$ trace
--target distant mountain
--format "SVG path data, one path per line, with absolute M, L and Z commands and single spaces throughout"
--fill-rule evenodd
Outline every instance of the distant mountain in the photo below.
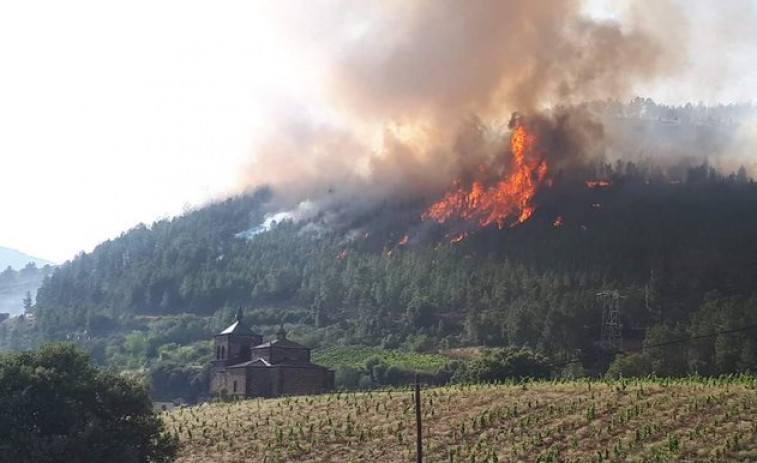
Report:
M 24 312 L 24 299 L 27 295 L 31 296 L 31 302 L 33 303 L 36 297 L 37 291 L 42 285 L 44 278 L 52 273 L 54 268 L 48 265 L 40 268 L 29 265 L 17 271 L 6 267 L 4 271 L 0 272 L 0 313 L 8 313 L 12 315 L 20 314 Z
M 9 266 L 16 270 L 19 270 L 23 268 L 29 263 L 34 263 L 37 267 L 41 267 L 52 264 L 51 262 L 31 256 L 16 250 L 0 246 L 0 270 L 6 269 Z
M 9 313 L 13 315 L 23 313 L 24 309 L 23 299 L 28 292 L 34 301 L 38 289 L 42 284 L 44 277 L 52 272 L 51 262 L 46 261 L 9 248 L 0 247 L 0 313 Z M 29 267 L 30 263 L 35 265 Z

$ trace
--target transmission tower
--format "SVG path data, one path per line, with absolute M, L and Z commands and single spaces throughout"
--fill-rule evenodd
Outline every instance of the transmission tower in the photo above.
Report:
M 646 308 L 657 324 L 662 323 L 662 310 L 660 305 L 658 302 L 658 294 L 656 290 L 656 279 L 654 270 L 650 270 L 650 276 L 649 281 L 644 288 L 644 299 Z
M 602 307 L 602 320 L 600 344 L 603 349 L 614 351 L 619 351 L 622 347 L 622 324 L 620 318 L 620 303 L 621 297 L 618 290 L 606 290 L 595 294 Z

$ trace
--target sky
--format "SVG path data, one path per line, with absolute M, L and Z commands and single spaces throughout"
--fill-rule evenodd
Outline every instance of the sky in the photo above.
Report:
M 325 54 L 338 52 L 321 43 L 309 47 L 297 34 L 293 11 L 308 6 L 312 22 L 336 2 L 192 1 L 27 1 L 0 2 L 0 244 L 59 264 L 143 222 L 150 224 L 237 191 L 273 113 L 293 102 L 306 101 L 309 109 L 330 117 L 323 89 Z M 720 2 L 680 1 L 681 15 L 696 24 L 695 33 L 679 46 L 688 50 L 687 71 L 639 88 L 639 94 L 671 102 L 757 101 L 757 68 L 752 58 L 757 52 L 755 32 L 757 0 L 734 0 Z M 623 16 L 623 2 L 591 0 L 585 6 L 586 15 L 609 20 Z M 360 30 L 360 19 L 344 18 Z M 724 46 L 712 46 L 722 38 Z

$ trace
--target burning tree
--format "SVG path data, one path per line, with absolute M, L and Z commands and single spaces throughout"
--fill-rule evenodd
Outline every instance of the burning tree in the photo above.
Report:
M 440 200 L 429 207 L 422 215 L 423 220 L 435 220 L 441 223 L 454 219 L 476 221 L 482 228 L 496 223 L 499 228 L 515 225 L 528 220 L 535 210 L 533 199 L 539 187 L 545 182 L 547 175 L 547 162 L 536 143 L 537 139 L 535 132 L 529 130 L 520 117 L 514 116 L 512 123 L 513 129 L 510 137 L 509 150 L 511 155 L 509 169 L 501 175 L 495 176 L 494 181 L 487 182 L 486 177 L 491 177 L 491 169 L 483 166 L 479 168 L 480 177 L 472 182 L 470 186 L 460 186 L 461 181 L 456 182 L 458 186 L 454 191 L 449 192 Z

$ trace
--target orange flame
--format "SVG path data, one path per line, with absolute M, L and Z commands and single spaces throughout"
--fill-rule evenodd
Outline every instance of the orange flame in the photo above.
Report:
M 403 246 L 408 244 L 409 240 L 408 234 L 407 236 L 406 234 L 398 244 L 399 246 Z
M 557 216 L 553 223 L 553 226 L 556 227 L 561 227 L 563 224 L 563 220 L 561 216 Z
M 466 236 L 467 238 L 467 233 L 464 233 L 457 236 L 456 236 L 450 240 L 450 243 L 453 244 L 461 242 Z
M 349 256 L 349 252 L 346 248 L 336 255 L 338 260 L 342 260 L 348 257 Z
M 602 188 L 607 187 L 611 184 L 609 181 L 605 180 L 590 180 L 585 182 L 586 186 L 589 188 Z
M 442 223 L 453 218 L 476 221 L 483 227 L 496 223 L 502 229 L 508 224 L 513 225 L 526 221 L 534 212 L 532 200 L 539 186 L 544 182 L 547 172 L 546 162 L 538 157 L 534 151 L 535 136 L 527 132 L 523 125 L 517 125 L 511 135 L 510 144 L 512 159 L 510 172 L 491 186 L 486 185 L 480 180 L 473 181 L 469 189 L 459 187 L 454 191 L 447 193 L 444 198 L 433 204 L 422 215 L 422 219 L 427 220 L 432 219 Z

